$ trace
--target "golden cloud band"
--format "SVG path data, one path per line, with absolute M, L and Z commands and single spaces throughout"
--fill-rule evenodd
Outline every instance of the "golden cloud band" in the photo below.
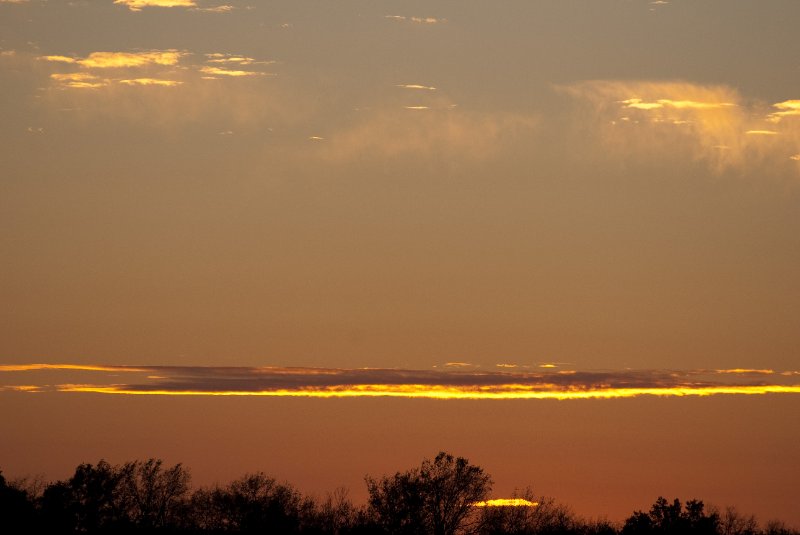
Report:
M 351 369 L 331 368 L 169 366 L 119 366 L 80 364 L 0 364 L 0 371 L 9 375 L 26 374 L 25 380 L 14 384 L 0 384 L 0 391 L 93 393 L 126 395 L 193 396 L 244 396 L 321 398 L 376 397 L 469 400 L 562 400 L 631 398 L 643 396 L 672 397 L 725 395 L 800 394 L 799 372 L 762 369 L 683 370 L 561 371 L 485 371 L 477 369 L 419 370 L 364 368 Z M 29 380 L 29 372 L 48 372 L 57 376 L 37 385 Z M 63 375 L 92 373 L 95 380 L 78 382 Z

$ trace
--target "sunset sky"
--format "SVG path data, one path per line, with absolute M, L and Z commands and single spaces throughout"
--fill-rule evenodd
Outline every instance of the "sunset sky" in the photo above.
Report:
M 10 478 L 41 474 L 47 479 L 66 478 L 78 463 L 155 458 L 189 465 L 195 486 L 224 482 L 259 469 L 319 495 L 343 485 L 357 502 L 366 498 L 363 477 L 411 468 L 442 449 L 468 458 L 491 473 L 497 498 L 527 486 L 572 506 L 579 515 L 620 520 L 659 497 L 698 498 L 800 528 L 800 49 L 797 0 L 606 0 L 518 1 L 0 0 L 0 470 Z

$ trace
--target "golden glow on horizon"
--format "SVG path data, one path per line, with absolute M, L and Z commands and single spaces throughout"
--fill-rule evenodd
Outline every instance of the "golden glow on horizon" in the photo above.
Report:
M 539 505 L 539 502 L 534 502 L 521 498 L 500 498 L 494 499 L 472 503 L 471 505 L 475 507 L 535 507 Z
M 365 397 L 384 397 L 469 400 L 553 399 L 557 400 L 630 398 L 644 396 L 676 397 L 733 394 L 751 395 L 777 393 L 800 393 L 800 385 L 721 385 L 698 387 L 687 386 L 671 387 L 571 389 L 560 388 L 554 385 L 498 385 L 489 387 L 479 386 L 462 387 L 439 385 L 382 385 L 378 384 L 307 388 L 294 390 L 282 389 L 255 391 L 138 390 L 119 385 L 102 386 L 94 385 L 65 384 L 57 387 L 59 392 L 75 392 L 132 395 L 205 396 L 309 397 L 320 398 Z

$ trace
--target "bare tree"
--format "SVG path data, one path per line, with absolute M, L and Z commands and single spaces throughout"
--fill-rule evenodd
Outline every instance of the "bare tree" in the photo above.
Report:
M 119 469 L 129 517 L 132 523 L 145 529 L 162 528 L 174 523 L 174 517 L 177 510 L 188 494 L 190 476 L 187 470 L 180 464 L 167 468 L 163 467 L 163 460 L 152 458 L 146 461 L 135 461 L 124 464 Z
M 491 478 L 479 467 L 468 463 L 467 459 L 440 452 L 433 461 L 425 459 L 421 466 L 391 477 L 384 477 L 379 480 L 366 477 L 369 496 L 369 507 L 377 524 L 389 533 L 401 535 L 431 534 L 436 535 L 451 535 L 470 531 L 477 526 L 467 521 L 473 510 L 472 504 L 485 499 L 491 488 Z

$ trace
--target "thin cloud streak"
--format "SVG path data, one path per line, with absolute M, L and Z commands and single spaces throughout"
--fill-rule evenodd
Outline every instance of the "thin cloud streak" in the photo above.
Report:
M 775 394 L 800 393 L 795 373 L 753 369 L 711 370 L 649 370 L 536 372 L 464 370 L 427 370 L 359 368 L 229 367 L 155 366 L 121 366 L 65 364 L 0 365 L 0 372 L 24 374 L 24 382 L 0 385 L 1 391 L 96 393 L 126 395 L 309 397 L 323 398 L 340 397 L 395 397 L 404 398 L 498 400 L 505 399 L 607 399 L 646 396 L 676 397 L 689 396 Z M 30 379 L 30 373 L 44 370 L 92 373 L 92 381 L 63 383 L 55 381 L 36 386 Z M 120 382 L 120 372 L 132 380 Z

